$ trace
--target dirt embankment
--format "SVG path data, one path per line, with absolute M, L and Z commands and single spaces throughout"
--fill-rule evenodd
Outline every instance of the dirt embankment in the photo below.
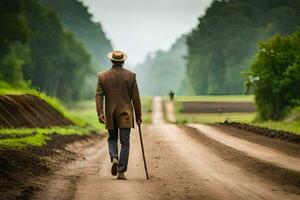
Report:
M 288 131 L 277 130 L 261 127 L 247 124 L 243 123 L 233 122 L 226 122 L 224 123 L 220 123 L 221 126 L 225 127 L 229 127 L 238 129 L 246 131 L 249 133 L 260 135 L 267 137 L 281 140 L 298 144 L 300 143 L 300 135 L 295 135 L 294 133 L 286 132 Z M 243 133 L 245 132 L 240 132 Z
M 31 128 L 42 128 L 54 126 L 62 126 L 73 125 L 73 122 L 67 119 L 60 113 L 54 108 L 48 104 L 44 101 L 37 97 L 32 95 L 0 95 L 0 128 L 20 128 L 24 127 Z
M 73 135 L 69 136 L 53 135 L 51 141 L 41 148 L 31 148 L 10 150 L 0 149 L 0 190 L 0 199 L 11 200 L 20 199 L 22 200 L 31 199 L 34 194 L 39 191 L 44 189 L 45 185 L 42 185 L 46 182 L 44 179 L 52 174 L 52 173 L 68 163 L 77 159 L 78 155 L 66 148 L 68 144 L 78 143 L 85 145 L 89 145 L 95 141 L 99 141 L 102 136 L 99 134 L 92 134 L 88 136 L 83 136 Z

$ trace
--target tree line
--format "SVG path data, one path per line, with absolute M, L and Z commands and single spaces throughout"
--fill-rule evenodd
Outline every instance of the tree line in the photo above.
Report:
M 7 85 L 14 88 L 28 88 L 32 87 L 45 92 L 49 95 L 56 96 L 65 101 L 75 101 L 87 97 L 88 94 L 84 92 L 88 84 L 89 77 L 94 76 L 95 71 L 100 70 L 100 63 L 96 68 L 91 52 L 90 47 L 83 42 L 73 29 L 69 29 L 61 22 L 61 18 L 54 10 L 43 5 L 37 0 L 2 0 L 0 3 L 0 42 L 1 46 L 0 55 L 0 86 Z M 77 8 L 69 7 L 67 16 L 73 12 L 73 15 L 86 16 L 84 19 L 90 22 L 89 26 L 94 28 L 101 35 L 96 37 L 91 37 L 95 40 L 99 40 L 102 45 L 98 47 L 106 51 L 112 47 L 108 40 L 104 41 L 105 36 L 99 24 L 92 22 L 91 16 L 83 5 L 76 0 L 68 1 L 77 4 Z M 101 66 L 104 67 L 104 61 Z
M 243 84 L 243 77 L 240 72 L 248 70 L 258 51 L 258 43 L 276 34 L 286 35 L 295 31 L 300 24 L 300 1 L 296 0 L 220 0 L 215 0 L 207 10 L 205 15 L 199 18 L 199 25 L 188 35 L 187 42 L 188 49 L 187 64 L 187 73 L 193 88 L 197 94 L 240 94 L 244 91 Z
M 177 94 L 193 94 L 193 92 L 186 75 L 186 61 L 184 57 L 187 55 L 186 36 L 185 34 L 180 37 L 176 41 L 168 51 L 159 51 L 149 54 L 146 59 L 145 62 L 137 66 L 138 79 L 140 84 L 139 85 L 141 89 L 142 94 L 147 95 L 164 95 L 168 94 L 170 90 L 174 91 Z
M 83 96 L 91 98 L 95 96 L 94 95 L 96 88 L 95 82 L 97 81 L 95 74 L 100 71 L 109 68 L 111 64 L 106 56 L 108 52 L 112 51 L 113 48 L 110 40 L 106 37 L 105 33 L 102 28 L 101 24 L 96 22 L 92 21 L 92 16 L 89 12 L 87 7 L 81 1 L 75 0 L 39 0 L 40 3 L 50 9 L 56 12 L 60 19 L 64 27 L 71 31 L 76 37 L 83 45 L 91 57 L 91 60 L 93 72 L 85 78 L 86 82 L 82 89 Z
M 144 63 L 138 66 L 137 70 L 140 75 L 142 91 L 148 95 L 166 95 L 169 90 L 175 90 L 177 94 L 189 95 L 194 92 L 199 95 L 238 94 L 244 94 L 244 80 L 249 81 L 249 76 L 256 81 L 252 82 L 260 120 L 282 120 L 292 109 L 300 104 L 300 67 L 299 63 L 300 33 L 299 27 L 300 23 L 300 0 L 214 0 L 204 16 L 200 17 L 197 27 L 188 34 L 177 40 L 169 51 L 158 51 L 148 57 Z M 152 83 L 152 81 L 156 83 L 154 87 Z

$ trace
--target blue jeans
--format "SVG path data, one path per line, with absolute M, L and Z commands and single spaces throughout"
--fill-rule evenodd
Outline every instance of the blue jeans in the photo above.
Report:
M 129 156 L 130 142 L 130 133 L 131 129 L 129 128 L 121 128 L 119 129 L 112 129 L 108 130 L 109 134 L 108 142 L 109 154 L 112 162 L 113 158 L 119 159 L 118 172 L 126 172 L 127 170 Z M 119 132 L 121 147 L 120 156 L 118 156 L 118 132 Z

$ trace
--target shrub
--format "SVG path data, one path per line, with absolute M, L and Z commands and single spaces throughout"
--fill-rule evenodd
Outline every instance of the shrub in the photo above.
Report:
M 290 36 L 280 36 L 278 35 L 270 39 L 266 42 L 260 44 L 260 51 L 254 63 L 251 68 L 253 75 L 257 76 L 261 79 L 257 83 L 255 88 L 256 102 L 258 109 L 259 115 L 262 120 L 279 120 L 283 118 L 290 109 L 300 104 L 300 29 Z

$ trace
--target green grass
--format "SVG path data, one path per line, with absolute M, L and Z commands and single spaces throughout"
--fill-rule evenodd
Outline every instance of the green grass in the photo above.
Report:
M 151 121 L 152 115 L 151 117 L 152 111 L 152 102 L 153 98 L 151 97 L 146 97 L 146 96 L 141 98 L 142 110 L 142 115 L 143 123 L 147 124 L 151 123 L 152 119 Z
M 225 120 L 232 121 L 247 123 L 249 123 L 255 120 L 256 114 L 254 113 L 222 113 L 221 115 L 217 113 L 182 113 L 181 110 L 182 106 L 182 102 L 193 101 L 234 101 L 253 102 L 254 100 L 254 96 L 236 95 L 232 96 L 228 95 L 230 96 L 176 96 L 174 104 L 175 104 L 176 119 L 177 123 L 207 123 L 209 124 L 219 122 L 224 122 Z M 168 100 L 167 96 L 166 98 L 165 96 L 164 100 Z
M 255 113 L 224 113 L 220 115 L 219 114 L 203 113 L 191 114 L 193 113 L 177 113 L 176 118 L 176 123 L 182 124 L 191 123 L 203 123 L 210 124 L 220 122 L 224 122 L 225 120 L 238 122 L 245 123 L 251 123 L 255 118 Z
M 95 108 L 91 108 L 92 105 L 87 106 L 84 110 L 80 105 L 78 108 L 72 112 L 67 111 L 60 101 L 54 97 L 50 97 L 43 93 L 39 92 L 35 90 L 19 90 L 5 89 L 1 88 L 0 91 L 0 95 L 16 95 L 29 94 L 37 97 L 45 101 L 60 113 L 66 118 L 74 122 L 75 126 L 65 127 L 38 128 L 4 129 L 0 129 L 0 147 L 9 148 L 23 148 L 29 146 L 40 147 L 46 144 L 51 138 L 50 136 L 55 133 L 61 135 L 85 135 L 90 133 L 95 130 L 102 130 L 105 126 L 100 126 L 97 122 L 97 117 L 96 113 Z
M 298 135 L 300 135 L 300 121 L 289 122 L 287 121 L 281 121 L 277 122 L 273 121 L 267 121 L 265 122 L 254 122 L 251 124 L 255 125 L 268 128 L 277 130 L 281 130 L 290 132 L 294 133 Z
M 96 106 L 95 101 L 91 100 L 87 100 L 89 101 L 82 101 L 75 104 L 71 107 L 69 109 L 71 114 L 79 120 L 79 121 L 87 126 L 92 128 L 96 130 L 102 130 L 106 127 L 104 125 L 99 123 L 96 110 Z
M 82 123 L 88 125 L 86 126 L 91 127 L 96 130 L 101 130 L 105 128 L 105 126 L 104 125 L 99 123 L 97 116 L 95 101 L 93 100 L 90 100 L 86 101 L 82 101 L 75 104 L 70 107 L 69 108 L 71 114 L 75 117 Z M 143 119 L 143 123 L 151 123 L 152 103 L 152 97 L 142 97 L 141 100 L 143 113 L 142 114 Z
M 288 114 L 284 120 L 280 121 L 256 121 L 251 124 L 255 125 L 272 129 L 279 130 L 287 131 L 300 135 L 300 107 L 295 107 L 297 108 L 293 108 L 289 114 Z
M 250 102 L 254 102 L 254 97 L 252 94 L 251 96 L 247 95 L 230 95 L 226 96 L 175 96 L 175 101 L 178 102 L 195 101 L 237 101 Z M 165 95 L 164 100 L 168 100 L 169 98 L 166 96 Z
M 258 126 L 277 130 L 281 130 L 286 131 L 300 135 L 300 121 L 270 121 L 260 122 L 256 121 L 256 114 L 254 113 L 224 113 L 220 115 L 219 114 L 201 113 L 196 114 L 188 113 L 178 113 L 177 111 L 176 118 L 176 123 L 180 124 L 195 123 L 200 123 L 211 124 L 219 122 L 223 122 L 227 120 L 231 122 L 235 122 L 246 123 Z
M 88 135 L 91 131 L 90 129 L 86 128 L 82 128 L 74 126 L 69 126 L 71 127 L 62 127 L 42 128 L 31 128 L 9 129 L 0 129 L 0 136 L 2 137 L 0 140 L 0 147 L 3 148 L 24 148 L 28 146 L 39 147 L 44 146 L 47 142 L 47 141 L 51 140 L 50 136 L 53 134 L 66 135 Z
M 224 113 L 220 115 L 219 114 L 201 113 L 193 114 L 195 113 L 181 113 L 182 102 L 191 101 L 241 101 L 248 102 L 246 101 L 254 102 L 254 96 L 176 96 L 175 100 L 176 122 L 180 124 L 191 123 L 206 123 L 210 124 L 218 122 L 223 122 L 226 120 L 234 122 L 238 122 L 251 124 L 272 129 L 288 131 L 296 134 L 300 134 L 300 122 L 299 118 L 300 114 L 300 107 L 293 109 L 293 112 L 288 116 L 286 120 L 281 121 L 277 122 L 273 121 L 260 122 L 256 121 L 256 113 Z M 168 100 L 168 97 L 164 97 L 164 100 Z

